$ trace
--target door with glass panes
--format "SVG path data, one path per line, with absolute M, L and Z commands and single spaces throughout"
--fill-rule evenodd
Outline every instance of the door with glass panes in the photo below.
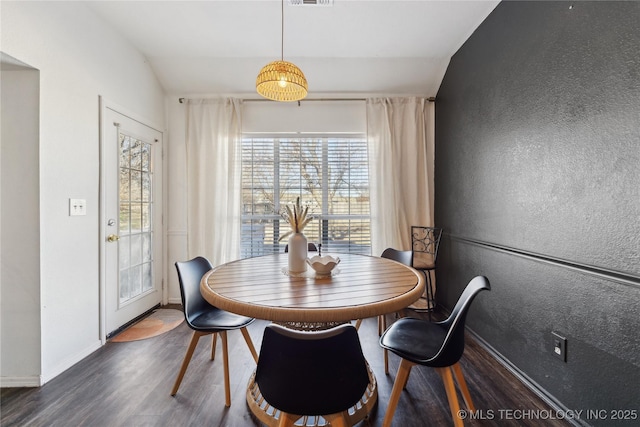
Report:
M 105 197 L 104 225 L 105 275 L 105 331 L 107 335 L 159 304 L 162 299 L 162 283 L 161 182 L 161 165 L 162 133 L 109 108 L 105 108 L 103 157 L 102 161 Z

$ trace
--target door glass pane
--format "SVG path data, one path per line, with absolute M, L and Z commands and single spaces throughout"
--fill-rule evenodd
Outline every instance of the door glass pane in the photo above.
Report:
M 152 244 L 151 234 L 149 233 L 145 233 L 143 234 L 142 235 L 142 261 L 144 262 L 148 262 L 152 260 L 152 249 L 151 242 Z
M 141 231 L 146 232 L 150 231 L 151 226 L 150 209 L 151 207 L 149 203 L 143 203 L 141 206 Z
M 131 200 L 130 191 L 130 175 L 128 169 L 121 169 L 120 174 L 120 179 L 119 196 L 121 201 L 127 201 Z
M 141 234 L 131 235 L 131 242 L 130 265 L 132 266 L 139 265 L 142 260 L 142 238 Z
M 151 187 L 150 180 L 151 182 L 151 177 L 150 173 L 142 172 L 141 177 L 142 181 L 141 186 L 141 200 L 146 202 L 151 201 Z
M 141 172 L 132 170 L 130 174 L 131 190 L 130 200 L 135 201 L 140 201 L 142 198 L 142 179 Z
M 129 276 L 130 282 L 130 297 L 132 298 L 141 294 L 142 292 L 142 284 L 141 277 L 142 269 L 140 265 L 138 265 L 131 268 L 129 272 L 130 278 Z
M 121 200 L 120 205 L 119 228 L 119 232 L 121 237 L 128 235 L 130 231 L 130 207 L 129 203 L 123 202 Z
M 150 163 L 151 145 L 146 143 L 144 143 L 141 148 L 141 170 L 144 171 L 150 171 L 151 169 Z
M 131 233 L 139 233 L 142 229 L 142 218 L 141 205 L 138 203 L 131 203 L 131 212 L 130 223 Z
M 142 291 L 145 291 L 153 288 L 151 263 L 146 263 L 142 265 Z
M 131 146 L 131 153 L 130 168 L 136 170 L 141 170 L 142 163 L 141 154 L 142 141 L 136 139 L 132 139 Z
M 120 301 L 126 301 L 130 296 L 130 289 L 129 270 L 128 269 L 120 271 L 119 293 Z
M 152 219 L 153 203 L 152 189 L 153 185 L 153 176 L 151 164 L 153 145 L 133 137 L 120 133 L 120 183 L 119 194 L 120 200 L 119 231 L 120 235 L 119 248 L 119 258 L 120 280 L 119 287 L 120 305 L 146 292 L 154 289 L 153 274 L 153 256 L 152 241 L 153 223 Z
M 120 134 L 120 157 L 119 155 L 120 161 L 120 168 L 128 168 L 130 163 L 129 154 L 130 156 L 130 138 L 124 134 Z
M 130 236 L 121 236 L 119 242 L 119 261 L 120 269 L 123 270 L 130 266 Z

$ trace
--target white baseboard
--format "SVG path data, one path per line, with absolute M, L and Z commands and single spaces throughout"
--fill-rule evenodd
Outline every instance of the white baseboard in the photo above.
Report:
M 42 378 L 42 384 L 44 384 L 57 376 L 85 358 L 92 353 L 100 348 L 101 348 L 102 344 L 99 340 L 77 353 L 71 356 L 66 358 L 62 361 L 49 372 L 43 373 Z
M 169 304 L 182 304 L 181 298 L 169 298 L 168 301 Z
M 39 387 L 43 384 L 41 376 L 37 375 L 32 376 L 18 377 L 0 377 L 0 388 L 21 387 Z

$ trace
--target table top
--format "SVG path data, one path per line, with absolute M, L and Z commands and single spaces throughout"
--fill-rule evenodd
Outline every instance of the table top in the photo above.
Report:
M 234 261 L 217 267 L 206 273 L 201 282 L 201 293 L 208 302 L 224 310 L 251 317 L 279 322 L 340 322 L 371 317 L 397 311 L 408 306 L 420 298 L 425 288 L 422 274 L 410 267 L 389 259 L 355 254 L 331 254 L 342 259 L 330 277 L 316 277 L 310 266 L 305 278 L 285 273 L 288 262 L 287 254 L 276 254 Z

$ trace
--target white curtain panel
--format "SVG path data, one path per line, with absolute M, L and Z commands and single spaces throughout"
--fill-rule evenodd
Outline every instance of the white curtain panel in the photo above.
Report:
M 191 259 L 196 256 L 205 256 L 214 266 L 240 258 L 241 196 L 241 99 L 219 99 L 187 100 L 186 135 L 187 162 L 187 207 L 188 255 Z
M 434 210 L 434 120 L 435 112 L 434 103 L 422 98 L 373 98 L 367 100 L 367 128 L 369 144 L 369 165 L 371 216 L 372 254 L 379 256 L 385 248 L 392 247 L 401 250 L 411 250 L 410 228 L 412 225 L 433 226 Z

